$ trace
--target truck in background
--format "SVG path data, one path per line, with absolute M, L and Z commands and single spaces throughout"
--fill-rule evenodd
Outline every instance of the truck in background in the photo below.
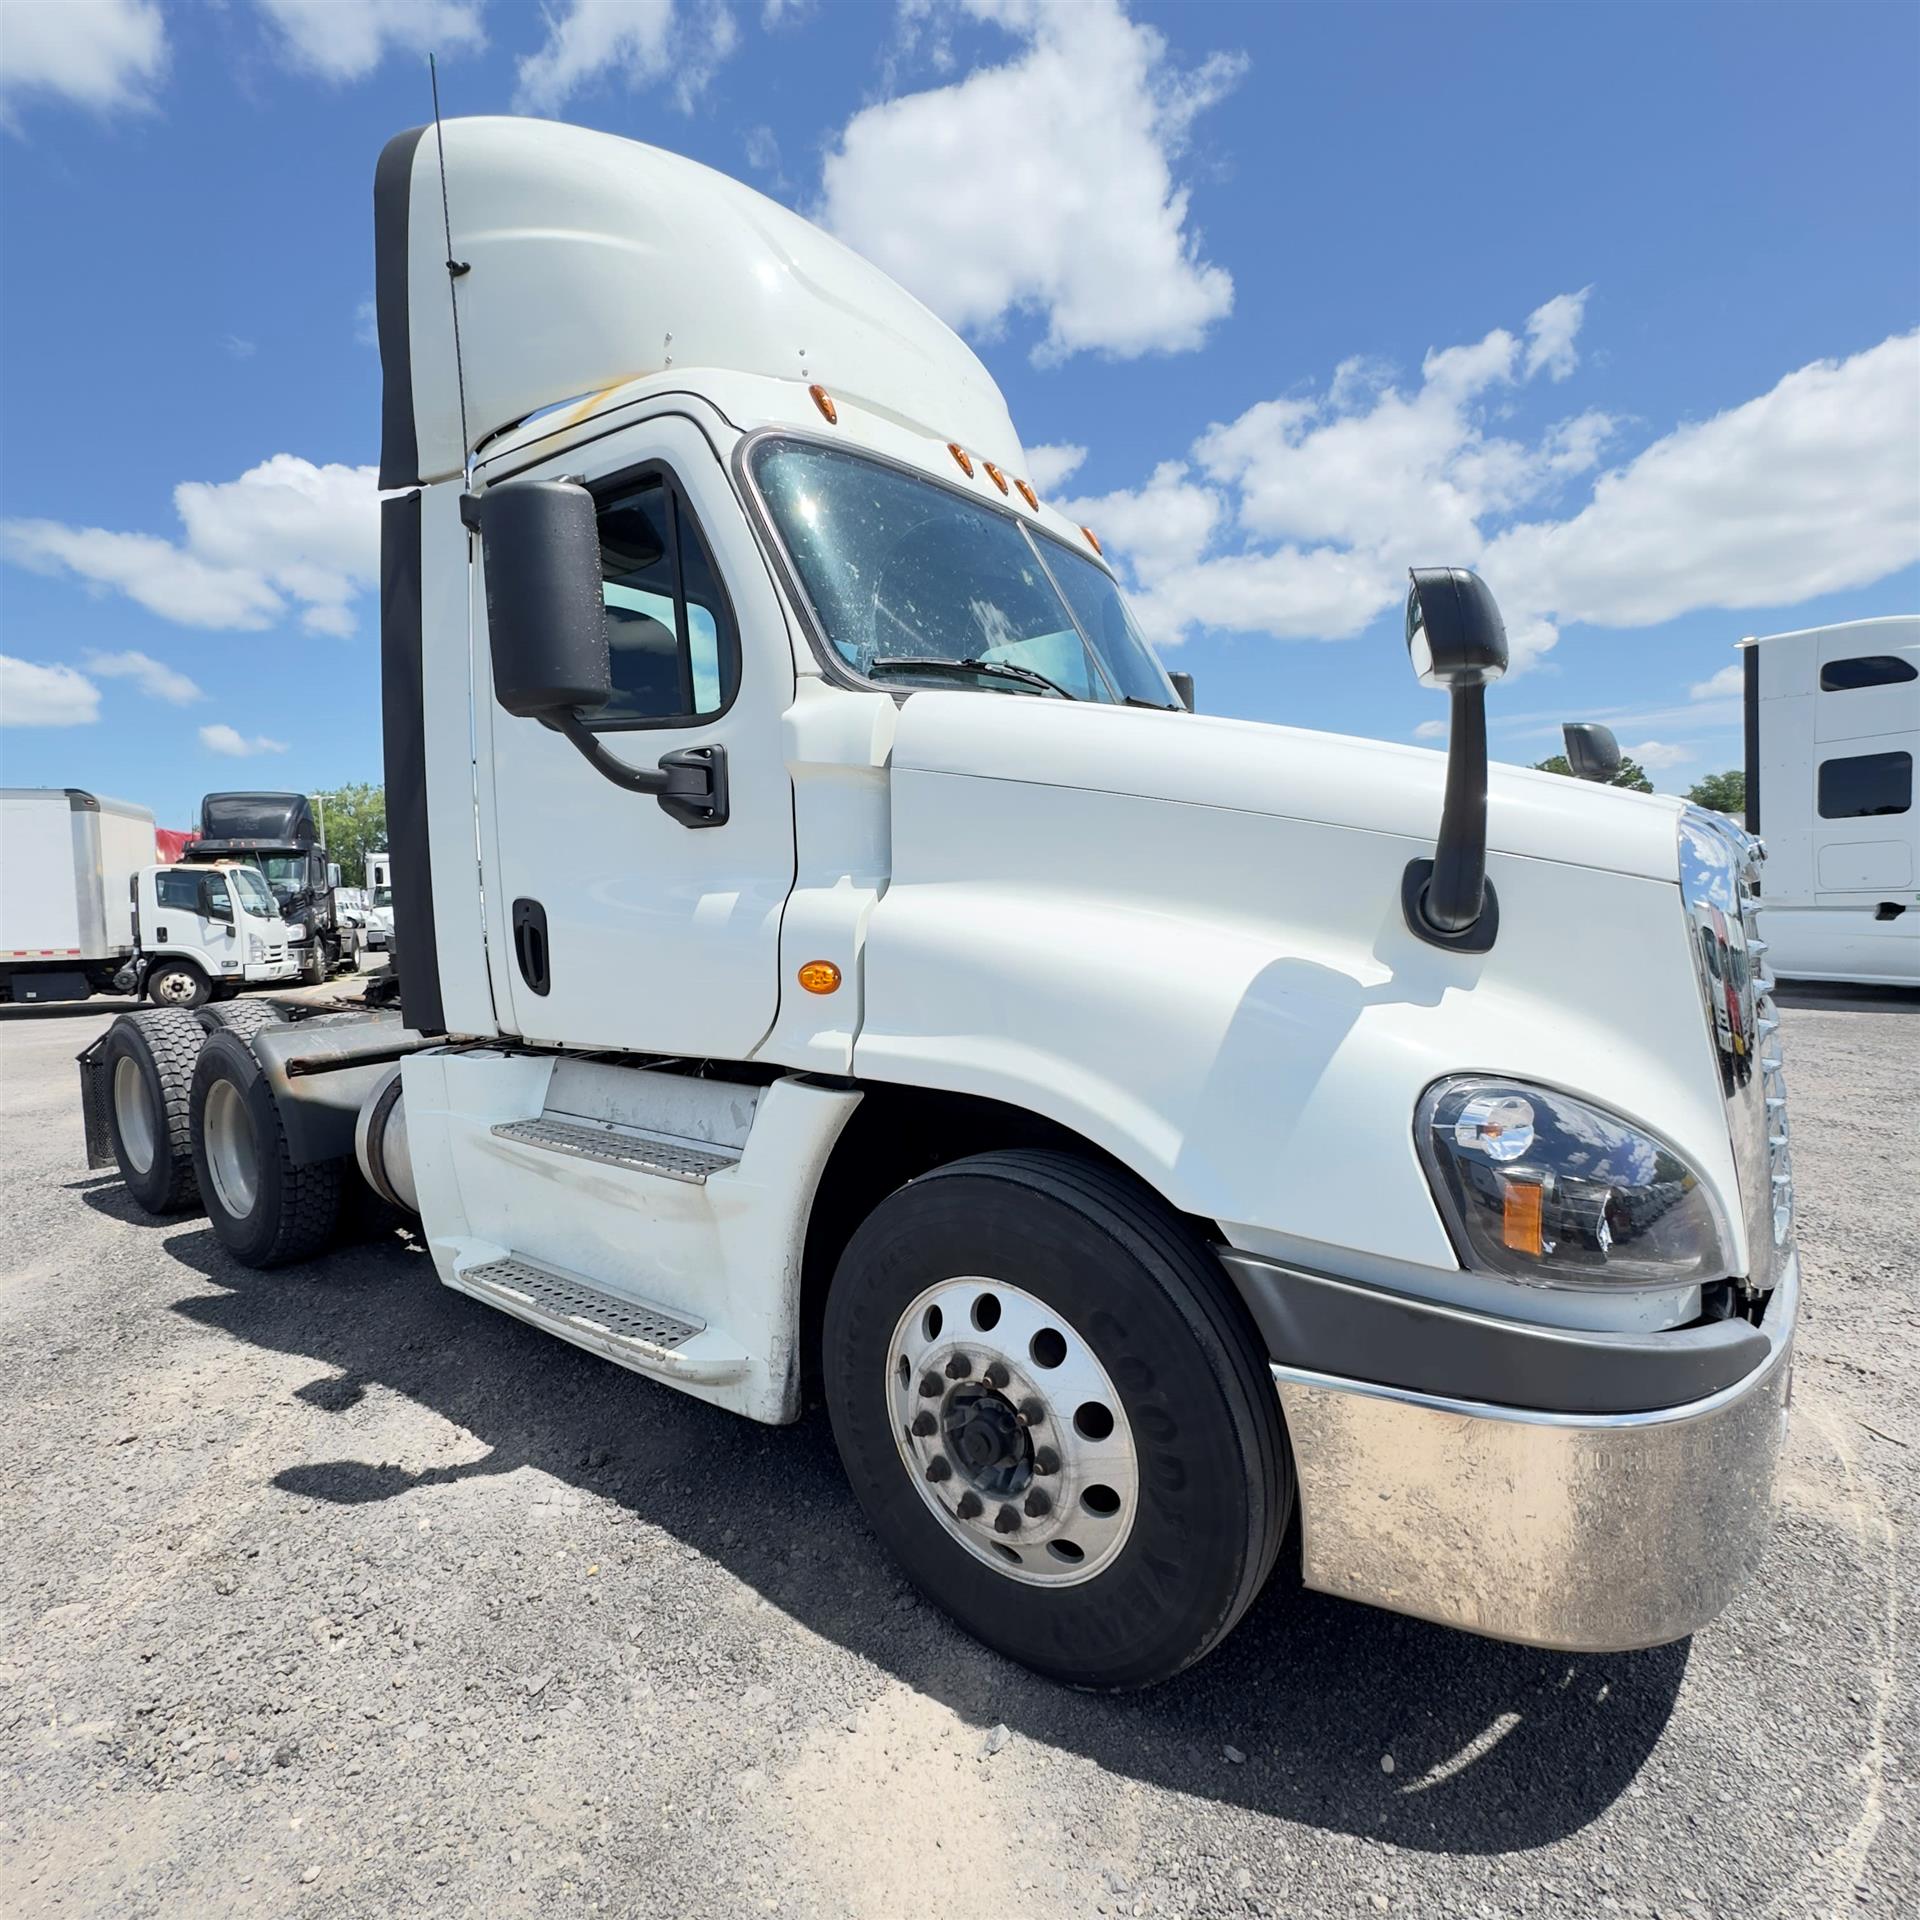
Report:
M 144 808 L 75 790 L 10 789 L 0 793 L 0 1000 L 39 1002 L 82 1000 L 97 992 L 142 995 L 163 1006 L 190 1008 L 236 993 L 243 985 L 291 982 L 300 964 L 270 892 L 250 864 L 225 860 L 178 863 L 157 859 L 153 816 Z
M 392 867 L 390 852 L 369 853 L 366 860 L 367 908 L 365 919 L 364 944 L 370 951 L 387 951 L 392 947 L 393 927 Z
M 1920 617 L 1884 617 L 1743 640 L 1746 828 L 1764 841 L 1766 856 L 1759 875 L 1761 925 L 1771 970 L 1778 976 L 1815 981 L 1920 986 L 1920 813 L 1914 807 L 1914 762 L 1920 751 Z
M 202 797 L 200 838 L 186 849 L 186 860 L 239 859 L 255 865 L 278 903 L 300 961 L 300 979 L 317 985 L 352 957 L 355 940 L 336 907 L 335 892 L 341 878 L 338 866 L 328 861 L 311 802 L 306 794 L 282 792 L 217 792 Z
M 397 136 L 375 172 L 376 304 L 382 363 L 382 691 L 401 1012 L 301 1017 L 220 1033 L 173 1009 L 121 1017 L 79 1065 L 89 1155 L 152 1211 L 198 1202 L 236 1260 L 266 1268 L 317 1253 L 360 1184 L 408 1212 L 443 1284 L 662 1384 L 775 1425 L 824 1398 L 850 1483 L 876 1535 L 920 1587 L 990 1646 L 1077 1686 L 1121 1689 L 1176 1674 L 1223 1639 L 1295 1540 L 1306 1586 L 1532 1645 L 1606 1651 L 1676 1640 L 1717 1615 L 1765 1551 L 1799 1302 L 1783 1070 L 1738 827 L 1680 803 L 1488 763 L 1485 698 L 1508 656 L 1493 596 L 1462 569 L 1416 570 L 1405 609 L 1410 665 L 1452 705 L 1447 753 L 1194 714 L 1142 638 L 1094 536 L 1040 497 L 1002 395 L 970 348 L 875 268 L 780 205 L 681 157 L 547 120 L 473 119 Z

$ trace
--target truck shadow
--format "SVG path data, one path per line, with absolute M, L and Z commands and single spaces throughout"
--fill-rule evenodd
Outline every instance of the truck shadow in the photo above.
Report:
M 868 1530 L 843 1480 L 825 1415 L 816 1408 L 794 1429 L 765 1429 L 620 1370 L 439 1285 L 424 1253 L 397 1237 L 339 1251 L 307 1267 L 260 1275 L 233 1265 L 208 1229 L 175 1234 L 165 1251 L 216 1286 L 177 1302 L 180 1315 L 265 1350 L 309 1357 L 328 1371 L 297 1392 L 305 1403 L 348 1418 L 371 1384 L 407 1395 L 473 1434 L 489 1451 L 479 1461 L 423 1471 L 346 1457 L 263 1468 L 278 1489 L 346 1507 L 395 1498 L 420 1487 L 532 1468 L 672 1533 L 790 1615 L 984 1729 L 996 1722 L 1143 1783 L 1419 1850 L 1473 1854 L 1536 1848 L 1590 1824 L 1631 1784 L 1670 1719 L 1688 1659 L 1686 1643 L 1633 1656 L 1568 1656 L 1491 1642 L 1303 1591 L 1291 1556 L 1225 1647 L 1191 1672 L 1149 1693 L 1114 1697 L 1075 1693 L 992 1656 L 931 1608 L 901 1604 L 908 1587 Z

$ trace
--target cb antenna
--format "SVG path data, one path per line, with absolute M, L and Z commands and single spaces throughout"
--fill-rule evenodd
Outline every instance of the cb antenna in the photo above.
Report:
M 445 264 L 448 274 L 463 455 L 462 464 L 465 485 L 470 492 L 473 478 L 473 463 L 467 417 L 456 283 L 472 269 L 470 263 L 457 260 L 453 255 L 444 142 L 435 58 L 430 52 L 429 63 L 436 141 L 438 151 L 446 256 Z

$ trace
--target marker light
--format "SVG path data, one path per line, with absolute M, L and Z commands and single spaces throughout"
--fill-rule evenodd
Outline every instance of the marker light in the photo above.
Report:
M 974 466 L 971 458 L 958 443 L 948 443 L 948 450 L 967 477 L 972 478 L 974 471 Z
M 837 424 L 837 408 L 831 396 L 822 385 L 814 384 L 809 387 L 809 392 L 818 409 L 829 424 Z
M 1086 540 L 1096 554 L 1101 555 L 1103 551 L 1100 541 L 1091 528 L 1083 525 L 1079 529 Z
M 798 970 L 798 982 L 806 991 L 818 995 L 826 995 L 835 992 L 841 983 L 842 975 L 837 965 L 827 960 L 814 960 L 803 964 Z
M 1008 485 L 1006 479 L 1000 470 L 992 462 L 988 461 L 982 463 L 985 472 L 999 491 L 1005 496 L 1008 492 Z
M 1544 1237 L 1543 1216 L 1544 1184 L 1539 1178 L 1508 1178 L 1502 1180 L 1503 1197 L 1502 1242 L 1508 1249 L 1537 1258 L 1551 1250 Z
M 1012 482 L 1032 510 L 1038 511 L 1039 504 L 1036 492 L 1027 480 L 1017 478 Z

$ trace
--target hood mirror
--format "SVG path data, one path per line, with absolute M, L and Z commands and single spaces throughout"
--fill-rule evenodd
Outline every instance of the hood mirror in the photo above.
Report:
M 1600 783 L 1610 783 L 1623 764 L 1623 756 L 1612 730 L 1600 723 L 1565 723 L 1562 728 L 1566 759 L 1573 775 L 1582 780 Z
M 1405 621 L 1407 651 L 1420 684 L 1447 689 L 1451 704 L 1448 768 L 1434 859 L 1410 861 L 1402 880 L 1403 909 L 1411 932 L 1431 944 L 1465 952 L 1487 952 L 1497 930 L 1497 900 L 1485 874 L 1488 767 L 1485 719 L 1485 688 L 1505 673 L 1509 655 L 1504 628 L 1493 594 L 1476 575 L 1462 568 L 1411 569 Z
M 1195 712 L 1195 691 L 1193 674 L 1186 672 L 1169 672 L 1167 676 L 1184 709 L 1190 713 Z

